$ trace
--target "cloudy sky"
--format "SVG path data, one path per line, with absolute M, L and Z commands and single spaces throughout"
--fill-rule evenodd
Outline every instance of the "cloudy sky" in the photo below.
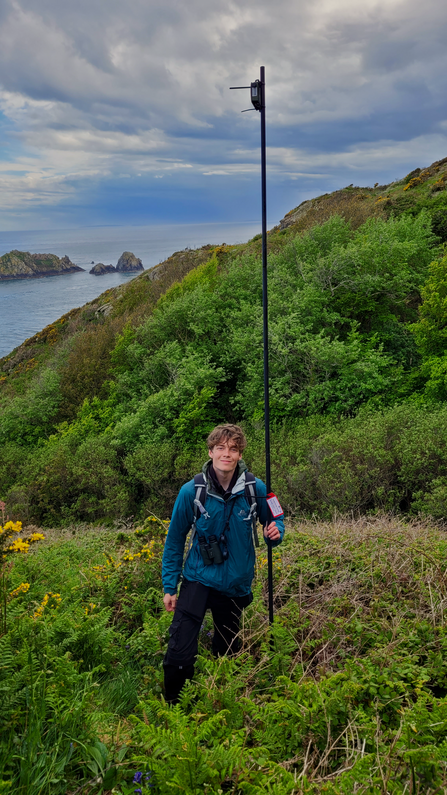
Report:
M 249 105 L 249 92 L 228 91 L 230 85 L 246 85 L 259 76 L 259 65 L 265 65 L 267 82 L 268 212 L 270 226 L 302 200 L 352 183 L 360 185 L 389 182 L 447 155 L 447 4 L 440 0 L 238 0 L 75 0 L 0 0 L 0 229 L 29 229 L 108 224 L 143 224 L 161 222 L 250 221 L 259 218 L 259 113 L 239 113 Z

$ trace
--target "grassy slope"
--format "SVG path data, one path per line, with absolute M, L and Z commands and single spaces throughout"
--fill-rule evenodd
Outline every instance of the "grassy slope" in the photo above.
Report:
M 242 634 L 245 649 L 236 661 L 211 659 L 208 617 L 199 636 L 201 653 L 194 683 L 184 694 L 181 710 L 167 710 L 159 696 L 170 615 L 160 611 L 160 554 L 164 529 L 156 522 L 146 521 L 146 535 L 125 527 L 114 531 L 76 527 L 54 532 L 31 553 L 17 558 L 9 579 L 8 591 L 27 581 L 31 589 L 8 602 L 8 634 L 0 642 L 3 685 L 8 696 L 0 706 L 2 746 L 0 781 L 11 783 L 9 791 L 22 795 L 100 792 L 131 793 L 135 771 L 152 771 L 151 787 L 142 793 L 238 793 L 288 795 L 375 793 L 439 793 L 447 786 L 447 683 L 445 626 L 447 544 L 444 533 L 427 524 L 407 523 L 384 516 L 369 520 L 289 524 L 286 540 L 274 559 L 276 624 L 272 649 L 267 636 L 265 551 L 260 549 L 254 603 L 246 613 Z M 48 592 L 60 594 L 60 607 L 50 600 L 39 617 L 32 618 Z M 108 783 L 103 790 L 93 774 L 108 770 Z
M 372 216 L 383 215 L 389 217 L 392 213 L 396 215 L 414 208 L 420 203 L 435 204 L 444 194 L 447 177 L 447 157 L 424 169 L 417 168 L 401 180 L 385 185 L 376 184 L 374 188 L 349 186 L 343 189 L 308 200 L 287 213 L 285 217 L 273 231 L 303 232 L 315 225 L 323 223 L 334 214 L 338 214 L 350 220 L 355 229 Z

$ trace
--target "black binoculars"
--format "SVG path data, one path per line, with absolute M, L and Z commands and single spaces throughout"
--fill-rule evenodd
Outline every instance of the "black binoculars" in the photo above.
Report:
M 198 538 L 200 552 L 205 565 L 222 564 L 228 557 L 228 550 L 223 533 L 220 537 L 219 542 L 214 534 L 210 536 L 208 542 L 204 535 Z

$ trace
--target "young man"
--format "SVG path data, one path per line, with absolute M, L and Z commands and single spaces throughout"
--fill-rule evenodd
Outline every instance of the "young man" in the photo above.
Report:
M 256 477 L 255 494 L 251 506 L 246 487 L 247 469 L 241 457 L 247 443 L 240 426 L 227 424 L 216 427 L 207 438 L 210 459 L 203 467 L 202 503 L 193 479 L 181 488 L 175 504 L 164 549 L 162 574 L 164 590 L 164 604 L 167 611 L 175 611 L 170 630 L 170 638 L 164 662 L 165 697 L 168 702 L 175 703 L 186 680 L 192 678 L 198 646 L 198 635 L 206 610 L 211 609 L 214 623 L 213 652 L 215 656 L 237 652 L 239 645 L 237 636 L 242 609 L 250 604 L 253 598 L 251 591 L 255 559 L 252 519 L 255 501 L 257 515 L 264 528 L 264 538 L 275 546 L 281 542 L 284 532 L 283 515 L 273 521 L 266 499 L 266 485 Z M 183 567 L 183 557 L 186 538 L 195 520 L 196 523 L 192 543 Z M 183 569 L 183 579 L 177 599 L 177 588 Z

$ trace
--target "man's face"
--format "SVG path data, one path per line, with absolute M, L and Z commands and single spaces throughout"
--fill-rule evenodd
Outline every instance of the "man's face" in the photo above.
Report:
M 238 463 L 242 456 L 237 445 L 230 439 L 225 441 L 221 441 L 208 451 L 216 472 L 229 473 L 229 472 L 233 473 Z

